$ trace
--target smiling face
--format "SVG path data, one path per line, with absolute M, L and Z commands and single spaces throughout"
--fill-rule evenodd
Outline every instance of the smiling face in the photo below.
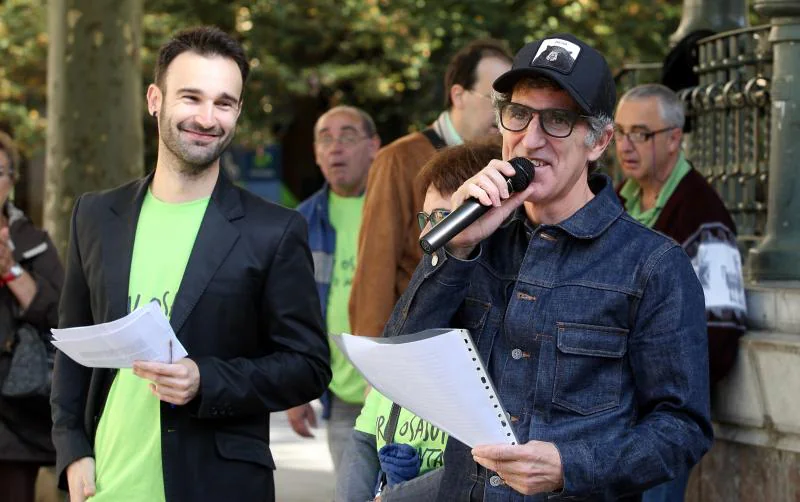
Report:
M 220 156 L 233 138 L 240 109 L 243 84 L 240 69 L 232 59 L 216 56 L 203 56 L 193 52 L 184 52 L 177 56 L 168 66 L 163 90 L 152 84 L 148 90 L 148 101 L 150 108 L 159 110 L 158 117 L 160 144 L 182 172 L 189 174 L 198 174 L 217 164 Z
M 364 189 L 369 169 L 380 145 L 380 140 L 377 135 L 368 136 L 362 119 L 358 114 L 347 111 L 339 111 L 321 116 L 315 127 L 315 157 L 322 173 L 334 193 L 344 197 L 360 196 Z
M 612 130 L 609 126 L 591 148 L 585 142 L 590 127 L 584 119 L 579 119 L 568 137 L 558 138 L 546 134 L 541 128 L 538 113 L 534 115 L 527 128 L 514 133 L 501 127 L 503 138 L 503 159 L 508 160 L 515 157 L 526 157 L 536 165 L 534 179 L 528 190 L 530 194 L 526 201 L 535 209 L 538 223 L 553 223 L 563 220 L 585 204 L 592 196 L 588 186 L 588 163 L 599 158 L 611 140 Z M 511 102 L 539 110 L 546 109 L 562 109 L 579 111 L 579 107 L 565 90 L 550 88 L 533 88 L 518 84 L 511 96 Z

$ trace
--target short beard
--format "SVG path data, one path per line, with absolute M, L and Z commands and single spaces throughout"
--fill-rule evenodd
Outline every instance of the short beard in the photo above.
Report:
M 175 126 L 176 130 L 173 130 L 170 125 L 165 119 L 163 108 L 159 118 L 159 123 L 160 129 L 163 133 L 161 139 L 166 147 L 172 154 L 177 162 L 176 166 L 181 174 L 193 178 L 198 177 L 204 173 L 213 165 L 217 162 L 224 151 L 233 139 L 234 135 L 235 129 L 225 136 L 225 131 L 222 131 L 221 140 L 213 150 L 203 155 L 193 155 L 189 148 L 180 141 L 179 136 L 181 129 L 183 131 L 181 123 Z

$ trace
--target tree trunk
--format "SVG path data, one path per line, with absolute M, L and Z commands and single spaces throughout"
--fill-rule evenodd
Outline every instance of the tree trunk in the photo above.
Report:
M 45 192 L 45 226 L 63 257 L 68 243 L 71 212 L 75 201 L 84 192 L 111 188 L 143 174 L 142 89 L 139 55 L 141 38 L 142 0 L 49 0 L 48 112 Z

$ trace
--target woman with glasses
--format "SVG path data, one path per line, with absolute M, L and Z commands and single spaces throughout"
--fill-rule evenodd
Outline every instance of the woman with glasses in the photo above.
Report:
M 342 460 L 342 467 L 338 476 L 336 495 L 336 502 L 393 501 L 432 501 L 436 498 L 447 437 L 445 433 L 410 412 L 398 406 L 373 388 L 369 393 Z M 420 188 L 426 187 L 423 210 L 416 215 L 422 235 L 450 214 L 450 195 L 468 179 L 475 175 L 490 161 L 501 157 L 500 137 L 496 136 L 481 142 L 467 143 L 441 150 L 421 169 L 416 181 Z
M 55 453 L 50 437 L 51 422 L 48 395 L 18 395 L 9 381 L 12 360 L 19 344 L 22 329 L 41 337 L 44 349 L 50 352 L 53 348 L 47 340 L 50 328 L 57 326 L 59 296 L 63 279 L 63 269 L 55 249 L 47 234 L 36 226 L 8 199 L 18 178 L 19 155 L 13 141 L 7 134 L 0 132 L 0 500 L 20 502 L 34 502 L 35 484 L 40 465 L 54 465 Z M 30 371 L 42 370 L 41 366 Z

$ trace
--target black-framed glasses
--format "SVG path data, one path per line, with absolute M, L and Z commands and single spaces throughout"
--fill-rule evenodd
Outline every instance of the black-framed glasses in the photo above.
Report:
M 518 132 L 526 129 L 535 115 L 539 117 L 539 125 L 546 134 L 558 138 L 565 138 L 571 134 L 578 119 L 589 117 L 568 109 L 535 109 L 518 103 L 508 102 L 502 105 L 500 109 L 500 123 L 507 131 Z
M 328 148 L 337 142 L 344 146 L 351 146 L 362 140 L 369 138 L 369 136 L 363 136 L 354 132 L 343 132 L 338 138 L 331 135 L 325 135 L 320 137 L 315 140 L 316 144 L 324 148 Z
M 429 214 L 423 211 L 417 213 L 418 224 L 421 231 L 426 227 L 426 226 L 429 221 L 433 227 L 442 221 L 446 217 L 452 212 L 450 210 L 442 209 L 435 209 Z
M 640 144 L 648 141 L 658 134 L 676 129 L 675 125 L 654 131 L 633 131 L 626 133 L 621 128 L 615 127 L 614 130 L 614 135 L 615 141 L 620 142 L 625 138 L 634 143 Z

